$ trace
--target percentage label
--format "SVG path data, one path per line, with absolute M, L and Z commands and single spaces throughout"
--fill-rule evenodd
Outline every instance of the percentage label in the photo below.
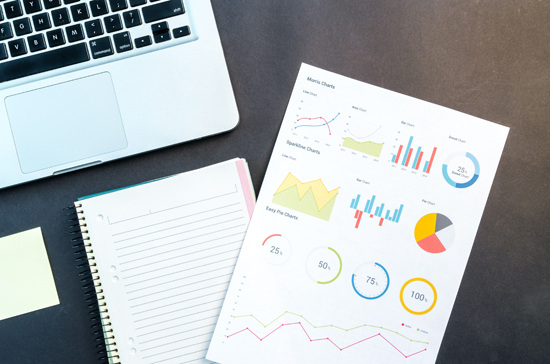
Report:
M 368 276 L 367 277 L 367 281 L 366 279 L 367 284 L 375 285 L 378 286 L 378 281 L 377 283 L 376 278 Z
M 342 262 L 338 253 L 333 249 L 329 247 L 321 247 L 313 250 L 309 255 L 306 261 L 306 270 L 311 279 L 319 284 L 327 284 L 332 282 L 337 279 L 341 272 L 342 268 Z
M 283 253 L 280 247 L 276 246 L 271 246 L 271 248 L 270 253 L 278 255 L 283 255 Z
M 355 292 L 361 297 L 368 300 L 374 300 L 383 296 L 386 292 L 390 283 L 390 278 L 388 272 L 381 264 L 374 262 L 369 262 L 361 265 L 357 268 L 352 276 L 352 286 Z
M 400 293 L 400 301 L 405 310 L 414 315 L 423 315 L 429 313 L 434 308 L 437 301 L 437 292 L 433 284 L 424 278 L 413 278 L 406 282 L 403 286 Z
M 411 291 L 411 298 L 415 298 L 414 299 L 426 302 L 428 302 L 428 301 L 424 294 L 418 293 L 420 292 Z
M 274 234 L 269 236 L 263 241 L 262 247 L 262 254 L 265 260 L 274 265 L 279 265 L 285 263 L 289 259 L 291 252 L 291 245 L 289 240 L 279 234 Z

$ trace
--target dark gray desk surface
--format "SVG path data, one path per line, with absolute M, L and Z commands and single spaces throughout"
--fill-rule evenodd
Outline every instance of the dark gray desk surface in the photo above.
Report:
M 248 160 L 256 192 L 260 190 L 264 174 L 301 61 L 382 87 L 454 109 L 510 127 L 510 133 L 438 358 L 438 363 L 550 363 L 550 192 L 550 120 L 550 2 L 531 0 L 426 0 L 422 1 L 372 0 L 212 0 L 241 117 L 240 126 L 230 133 L 133 157 L 85 170 L 0 191 L 0 237 L 38 226 L 42 228 L 61 303 L 57 306 L 0 322 L 0 363 L 97 363 L 88 320 L 62 208 L 70 205 L 77 197 L 197 168 L 234 157 L 243 157 Z

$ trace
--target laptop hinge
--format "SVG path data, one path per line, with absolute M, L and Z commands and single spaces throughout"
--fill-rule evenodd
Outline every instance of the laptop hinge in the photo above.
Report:
M 69 168 L 54 172 L 53 171 L 53 175 L 58 175 L 66 173 L 75 171 L 80 169 L 89 167 L 101 164 L 103 162 L 101 161 L 96 161 L 92 162 Z

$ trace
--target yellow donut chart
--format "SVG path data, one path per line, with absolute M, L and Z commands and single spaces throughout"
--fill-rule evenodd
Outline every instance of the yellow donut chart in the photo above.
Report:
M 437 300 L 437 293 L 435 288 L 432 283 L 427 280 L 423 278 L 413 278 L 406 282 L 403 286 L 400 292 L 400 300 L 403 307 L 410 313 L 416 315 L 423 315 L 431 311 L 435 307 Z M 432 289 L 434 297 L 433 296 L 433 301 L 430 307 L 425 310 L 421 311 L 415 311 L 408 307 L 404 299 L 404 294 L 405 290 L 409 284 L 414 282 L 422 282 L 428 285 Z

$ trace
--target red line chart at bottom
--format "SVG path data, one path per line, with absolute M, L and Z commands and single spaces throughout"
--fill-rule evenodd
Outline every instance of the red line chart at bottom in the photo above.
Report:
M 310 342 L 321 341 L 328 341 L 338 349 L 342 351 L 366 341 L 372 339 L 379 337 L 390 345 L 405 358 L 408 358 L 426 351 L 426 348 L 417 352 L 413 353 L 407 355 L 400 350 L 388 340 L 381 334 L 379 333 L 363 339 L 349 345 L 342 347 L 337 344 L 329 338 L 327 337 L 312 339 L 304 327 L 301 322 L 290 323 L 282 324 L 273 330 L 263 337 L 259 336 L 250 329 L 248 327 L 225 337 L 229 338 L 244 332 L 247 331 L 253 335 L 260 341 L 262 341 L 275 332 L 284 327 L 288 327 L 294 325 L 299 325 L 305 334 L 308 338 Z

